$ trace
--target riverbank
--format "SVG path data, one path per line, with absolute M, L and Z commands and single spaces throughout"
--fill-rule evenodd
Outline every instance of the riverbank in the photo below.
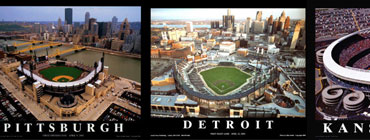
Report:
M 118 51 L 110 50 L 102 48 L 93 47 L 89 46 L 83 46 L 88 50 L 96 51 L 101 52 L 102 52 L 114 55 L 126 57 L 135 58 L 140 59 L 141 57 L 141 55 L 139 54 L 130 53 Z M 68 46 L 72 47 L 74 45 L 67 43 L 63 43 L 62 42 L 63 46 Z M 22 41 L 28 42 L 30 40 L 21 39 L 17 39 L 15 40 Z M 47 43 L 51 41 L 46 41 L 43 43 Z
M 123 52 L 111 50 L 100 48 L 85 46 L 87 50 L 98 51 L 98 52 L 102 52 L 114 55 L 126 57 L 141 59 L 141 55 L 140 54 L 136 54 Z

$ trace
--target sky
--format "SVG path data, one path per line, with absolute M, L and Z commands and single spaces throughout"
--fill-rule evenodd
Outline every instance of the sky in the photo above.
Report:
M 169 8 L 165 9 L 159 8 L 160 9 L 155 8 L 151 8 L 151 19 L 154 20 L 222 20 L 222 15 L 227 15 L 227 8 L 221 8 L 223 9 L 215 8 L 211 8 L 201 9 L 197 8 L 193 9 L 187 8 L 181 9 Z M 290 16 L 290 19 L 305 19 L 305 9 L 303 8 L 298 9 L 286 8 L 282 9 L 276 8 L 271 8 L 267 9 L 263 8 L 243 8 L 245 9 L 237 8 L 231 8 L 231 15 L 234 15 L 236 20 L 240 20 L 241 19 L 245 20 L 248 16 L 249 17 L 254 20 L 256 16 L 257 11 L 262 11 L 262 19 L 265 19 L 271 15 L 273 15 L 273 19 L 280 17 L 281 14 L 283 10 L 285 11 L 286 15 L 286 16 Z
M 141 21 L 141 6 L 134 6 L 126 7 L 122 6 L 118 7 L 86 7 L 88 6 L 82 7 L 77 7 L 71 6 L 73 7 L 49 6 L 37 6 L 39 7 L 31 6 L 0 6 L 0 20 L 9 21 L 57 21 L 59 17 L 64 21 L 65 17 L 65 8 L 73 8 L 73 22 L 80 21 L 85 21 L 85 13 L 88 12 L 90 13 L 90 18 L 96 18 L 98 22 L 103 21 L 103 22 L 112 21 L 113 16 L 117 17 L 119 22 L 121 22 L 127 17 L 129 22 L 134 22 Z

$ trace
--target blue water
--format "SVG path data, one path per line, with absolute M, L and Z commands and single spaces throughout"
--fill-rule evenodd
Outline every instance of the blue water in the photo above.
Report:
M 185 25 L 151 25 L 151 28 L 164 28 L 164 26 L 170 27 L 173 28 L 183 28 L 187 26 Z M 211 28 L 211 26 L 209 25 L 193 25 L 193 28 Z

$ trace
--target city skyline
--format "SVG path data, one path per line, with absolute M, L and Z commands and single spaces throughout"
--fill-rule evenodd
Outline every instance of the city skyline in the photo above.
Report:
M 73 22 L 85 22 L 85 13 L 88 12 L 90 13 L 90 17 L 96 18 L 98 22 L 111 22 L 114 15 L 117 17 L 119 22 L 122 22 L 126 18 L 128 18 L 130 22 L 141 22 L 141 7 L 137 6 L 133 6 L 107 7 L 79 7 L 73 6 L 69 7 L 55 6 L 46 6 L 48 7 L 40 6 L 34 6 L 30 7 L 20 6 L 0 6 L 0 20 L 5 21 L 23 21 L 27 22 L 36 21 L 57 21 L 59 17 L 64 21 L 65 17 L 65 8 L 73 8 Z M 28 16 L 31 15 L 35 15 L 38 14 L 37 16 Z
M 227 8 L 202 8 L 204 9 L 198 8 L 181 8 L 177 9 L 165 8 L 151 8 L 151 19 L 154 20 L 222 20 L 220 17 L 227 14 Z M 275 19 L 281 15 L 282 11 L 285 11 L 286 15 L 293 19 L 305 19 L 305 8 L 268 8 L 270 9 L 264 8 L 251 8 L 245 9 L 235 8 L 231 8 L 231 14 L 234 15 L 236 20 L 245 20 L 248 16 L 255 21 L 257 11 L 262 11 L 262 18 L 263 20 L 267 18 L 272 14 Z

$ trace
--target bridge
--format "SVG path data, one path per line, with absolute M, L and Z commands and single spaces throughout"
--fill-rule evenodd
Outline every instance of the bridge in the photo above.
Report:
M 43 45 L 36 46 L 30 45 L 26 48 L 24 49 L 15 51 L 16 54 L 21 53 L 27 52 L 29 51 L 36 50 L 42 48 L 44 48 L 52 46 L 58 46 L 63 44 L 59 43 L 51 42 L 51 43 Z
M 59 48 L 57 48 L 56 53 L 48 55 L 48 58 L 52 58 L 58 56 L 60 56 L 64 54 L 76 51 L 82 50 L 86 48 L 85 46 L 75 45 L 74 44 L 73 48 L 68 49 L 63 51 L 60 51 Z
M 12 46 L 17 47 L 25 45 L 32 44 L 33 45 L 34 44 L 43 42 L 44 41 L 39 41 L 33 40 L 31 41 L 18 44 L 17 45 L 15 41 L 13 44 L 14 45 Z

